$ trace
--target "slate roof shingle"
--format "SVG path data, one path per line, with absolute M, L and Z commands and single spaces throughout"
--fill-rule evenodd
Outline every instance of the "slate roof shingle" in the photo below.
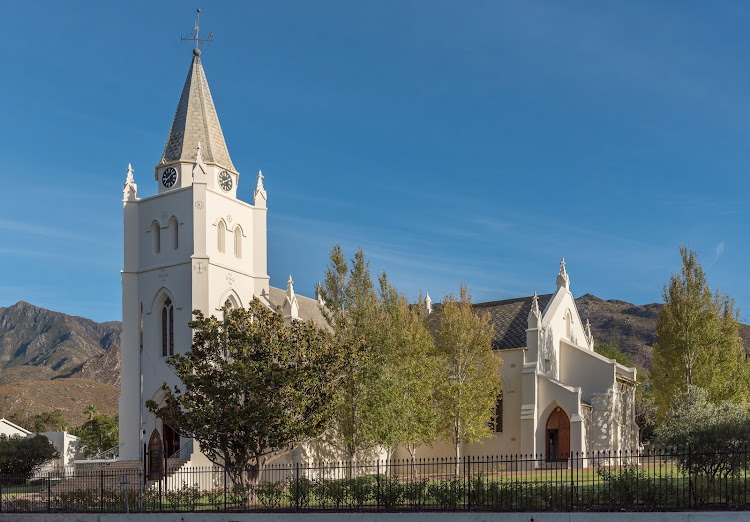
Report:
M 474 310 L 480 313 L 489 313 L 491 322 L 495 328 L 492 343 L 493 349 L 500 350 L 526 347 L 526 330 L 528 326 L 528 316 L 531 308 L 532 296 L 473 304 Z M 438 304 L 428 318 L 429 327 L 436 329 L 441 311 Z M 553 294 L 538 295 L 540 311 L 544 311 Z
M 204 71 L 199 57 L 194 55 L 183 89 L 160 163 L 169 163 L 177 161 L 195 161 L 198 142 L 200 142 L 203 160 L 207 163 L 213 163 L 233 171 L 235 170 L 228 151 Z

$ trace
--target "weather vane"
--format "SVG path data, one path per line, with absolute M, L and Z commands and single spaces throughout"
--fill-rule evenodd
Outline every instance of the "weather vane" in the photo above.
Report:
M 187 36 L 181 36 L 181 42 L 186 43 L 184 42 L 195 41 L 195 45 L 196 55 L 200 53 L 199 47 L 203 48 L 204 44 L 213 45 L 213 34 L 214 33 L 210 32 L 208 38 L 199 38 L 199 21 L 201 10 L 199 7 L 197 10 L 197 15 L 194 30 L 195 31 Z

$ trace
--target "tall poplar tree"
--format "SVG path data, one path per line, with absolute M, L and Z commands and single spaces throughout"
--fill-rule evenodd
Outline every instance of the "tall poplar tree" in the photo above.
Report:
M 501 386 L 499 370 L 502 364 L 499 354 L 493 352 L 491 345 L 494 328 L 490 321 L 489 314 L 479 315 L 472 308 L 471 295 L 465 284 L 461 284 L 458 298 L 452 295 L 445 296 L 441 311 L 437 333 L 436 350 L 441 372 L 436 392 L 440 438 L 453 445 L 456 462 L 456 474 L 459 470 L 460 460 L 460 448 L 463 443 L 476 442 L 482 438 L 491 436 L 489 421 L 492 417 Z
M 680 250 L 682 261 L 681 272 L 672 276 L 663 291 L 664 305 L 659 314 L 656 330 L 659 341 L 655 343 L 652 367 L 652 382 L 659 418 L 663 419 L 670 407 L 674 396 L 686 392 L 689 386 L 696 386 L 706 390 L 710 399 L 717 403 L 724 400 L 739 401 L 748 396 L 748 387 L 750 383 L 750 370 L 745 358 L 742 340 L 739 334 L 739 312 L 730 296 L 719 293 L 712 294 L 701 265 L 695 252 L 682 245 Z

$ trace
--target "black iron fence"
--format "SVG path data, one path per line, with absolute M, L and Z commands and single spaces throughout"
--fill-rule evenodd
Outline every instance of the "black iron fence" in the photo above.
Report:
M 137 469 L 137 463 L 115 463 L 100 469 L 61 474 L 50 473 L 28 477 L 0 475 L 0 512 L 72 512 L 251 511 L 601 511 L 746 510 L 750 508 L 750 481 L 748 477 L 748 450 L 718 453 L 687 451 L 573 455 L 569 459 L 551 462 L 540 456 L 467 456 L 458 460 L 441 458 L 325 463 L 276 463 L 263 467 L 257 481 L 241 484 L 232 483 L 221 468 L 200 468 L 184 465 L 173 471 L 155 477 Z

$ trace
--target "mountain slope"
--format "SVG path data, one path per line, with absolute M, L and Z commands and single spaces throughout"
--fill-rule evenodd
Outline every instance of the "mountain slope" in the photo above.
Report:
M 650 369 L 654 343 L 658 340 L 655 330 L 659 312 L 664 304 L 654 303 L 639 306 L 619 300 L 604 300 L 590 294 L 586 294 L 575 300 L 581 317 L 584 322 L 587 318 L 591 323 L 595 342 L 610 342 L 618 346 L 626 353 L 632 357 L 635 363 L 646 368 Z M 750 347 L 750 326 L 741 323 L 740 331 L 746 350 Z
M 0 384 L 29 379 L 46 379 L 64 377 L 89 377 L 106 384 L 119 385 L 119 349 L 121 326 L 119 322 L 97 323 L 91 320 L 48 310 L 21 301 L 9 307 L 0 308 Z

